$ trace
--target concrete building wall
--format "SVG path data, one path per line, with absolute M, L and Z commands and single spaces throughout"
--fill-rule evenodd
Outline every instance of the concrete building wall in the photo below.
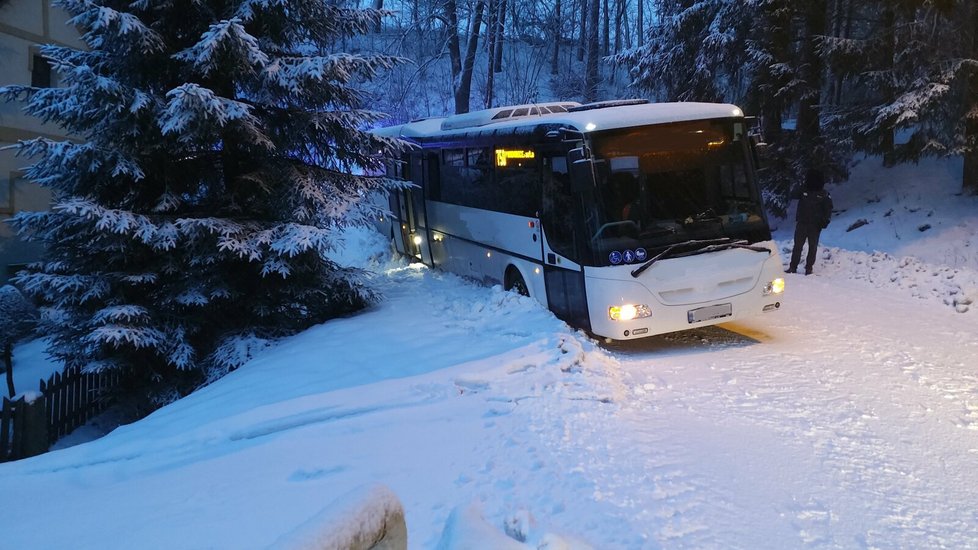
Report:
M 0 85 L 15 84 L 31 85 L 39 44 L 55 44 L 84 47 L 75 29 L 67 24 L 67 14 L 50 6 L 50 0 L 0 0 Z M 39 244 L 22 242 L 5 221 L 18 211 L 37 211 L 47 209 L 52 198 L 49 191 L 24 179 L 22 170 L 31 160 L 16 157 L 13 151 L 0 150 L 0 284 L 4 283 L 19 265 L 39 259 L 42 250 Z M 56 126 L 42 124 L 34 118 L 22 113 L 23 104 L 0 102 L 0 148 L 42 135 L 55 139 L 64 139 L 65 133 Z M 57 85 L 57 77 L 52 75 L 52 85 Z

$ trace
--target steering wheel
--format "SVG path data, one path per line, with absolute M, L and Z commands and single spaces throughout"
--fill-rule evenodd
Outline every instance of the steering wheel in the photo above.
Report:
M 637 223 L 631 220 L 624 220 L 620 221 L 606 223 L 600 226 L 592 238 L 592 242 L 597 241 L 607 229 L 618 227 L 631 227 L 637 235 L 639 228 Z

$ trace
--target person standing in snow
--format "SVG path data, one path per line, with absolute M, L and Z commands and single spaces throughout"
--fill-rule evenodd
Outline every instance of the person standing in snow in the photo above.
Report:
M 799 199 L 796 214 L 796 226 L 790 264 L 785 273 L 795 273 L 801 257 L 802 248 L 807 240 L 808 246 L 805 270 L 806 275 L 812 274 L 821 230 L 829 225 L 833 204 L 830 194 L 824 190 L 824 179 L 821 172 L 810 168 L 806 173 L 804 190 L 800 190 L 791 197 Z

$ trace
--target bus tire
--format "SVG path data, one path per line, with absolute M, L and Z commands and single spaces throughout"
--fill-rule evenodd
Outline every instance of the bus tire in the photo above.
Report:
M 529 289 L 524 279 L 519 271 L 514 267 L 510 266 L 507 272 L 505 290 L 512 291 L 520 295 L 529 297 Z

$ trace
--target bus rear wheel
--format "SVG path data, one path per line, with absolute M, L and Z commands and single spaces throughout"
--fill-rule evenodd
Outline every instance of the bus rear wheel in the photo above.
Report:
M 512 291 L 524 296 L 530 297 L 528 287 L 519 271 L 511 267 L 507 274 L 507 279 L 506 290 Z

